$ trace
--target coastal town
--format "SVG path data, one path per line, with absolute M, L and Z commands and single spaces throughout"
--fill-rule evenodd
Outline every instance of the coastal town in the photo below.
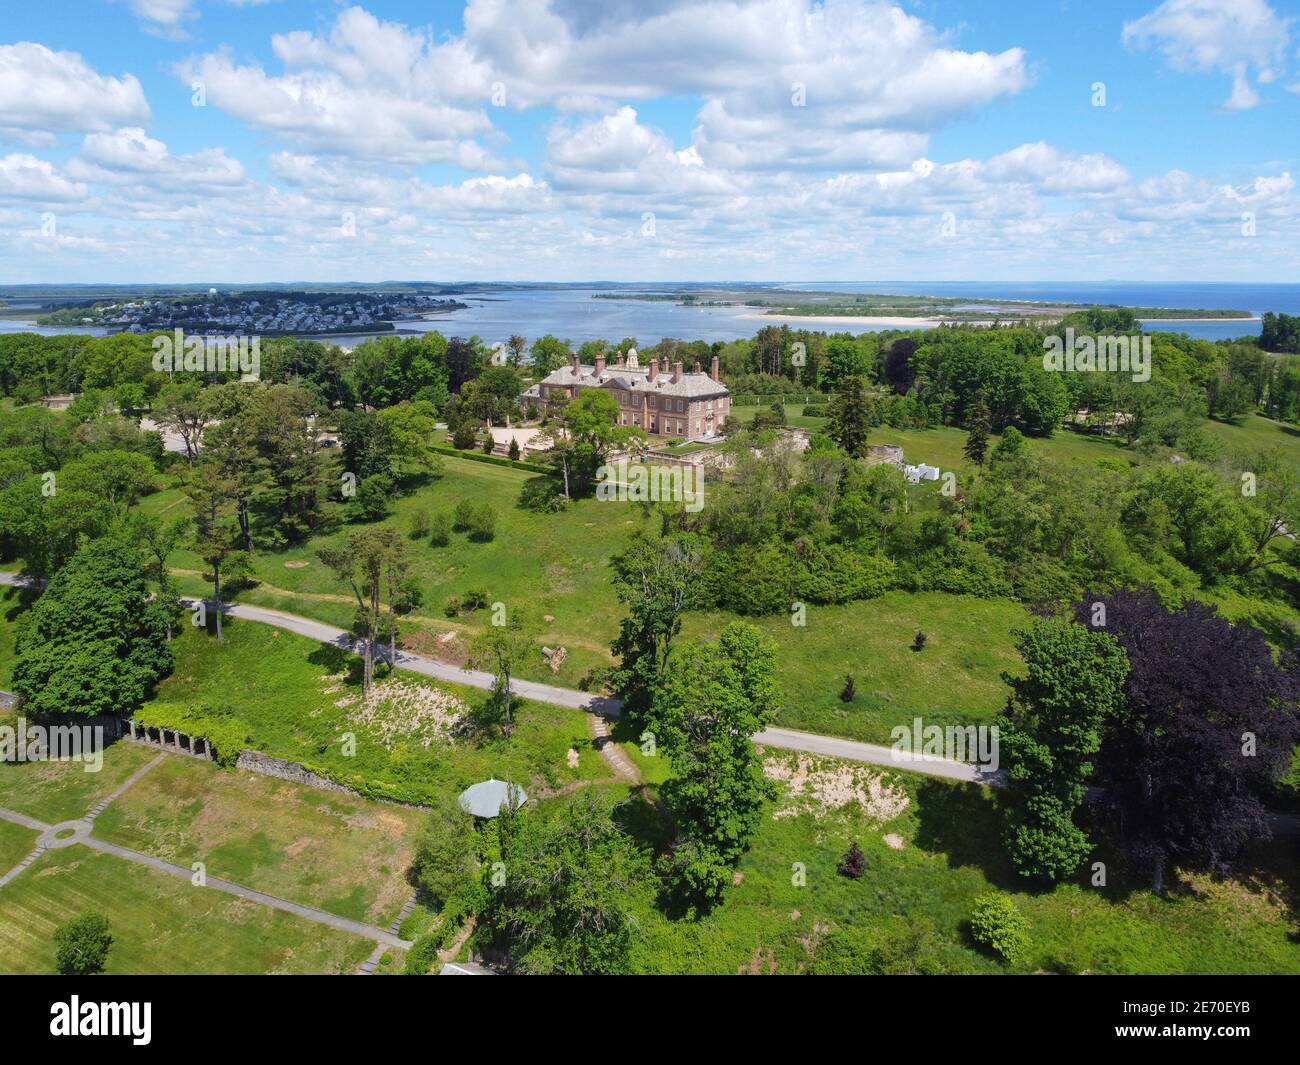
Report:
M 238 292 L 222 293 L 212 288 L 206 296 L 132 299 L 119 302 L 98 302 L 86 307 L 66 307 L 39 315 L 36 322 L 46 326 L 101 326 L 113 331 L 140 333 L 179 328 L 193 332 L 221 332 L 236 335 L 302 335 L 389 331 L 393 322 L 449 312 L 466 306 L 458 301 L 421 293 L 381 294 L 351 293 Z

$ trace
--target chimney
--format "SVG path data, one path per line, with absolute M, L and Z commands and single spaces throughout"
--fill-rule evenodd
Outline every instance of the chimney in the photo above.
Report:
M 596 355 L 594 362 L 594 376 L 598 379 L 603 375 L 606 368 L 606 358 L 604 354 Z
M 677 361 L 673 363 L 673 375 L 670 381 L 675 384 L 681 381 L 683 365 L 681 361 Z
M 692 374 L 699 374 L 701 371 L 701 365 L 698 359 L 694 361 L 693 365 Z
M 622 368 L 626 365 L 626 358 L 624 352 L 619 352 L 616 362 L 617 367 Z
M 711 379 L 715 382 L 719 382 L 720 378 L 720 361 L 719 356 L 715 355 L 712 357 L 710 375 Z
M 658 358 L 654 358 L 648 361 L 647 382 L 651 383 L 655 381 L 658 373 Z
M 581 375 L 580 367 L 579 356 L 576 352 L 571 354 L 571 364 L 572 372 L 576 378 Z

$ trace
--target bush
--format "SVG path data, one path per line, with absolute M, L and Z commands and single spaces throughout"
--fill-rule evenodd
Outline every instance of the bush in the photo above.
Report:
M 850 702 L 854 699 L 856 692 L 855 684 L 851 675 L 846 676 L 845 684 L 841 691 L 840 696 L 841 701 L 846 703 Z
M 419 937 L 408 952 L 405 960 L 404 975 L 426 975 L 437 958 L 438 953 L 441 949 L 441 937 L 437 930 Z
M 468 529 L 470 539 L 480 542 L 485 542 L 493 540 L 495 535 L 496 521 L 495 512 L 489 504 L 482 504 L 474 508 Z
M 453 519 L 446 511 L 441 510 L 434 512 L 430 519 L 429 538 L 431 544 L 435 546 L 444 547 L 449 544 L 453 525 Z
M 237 550 L 227 556 L 222 567 L 222 587 L 225 592 L 232 594 L 254 587 L 259 583 L 255 575 L 251 556 L 247 551 Z
M 454 512 L 454 520 L 453 527 L 455 531 L 466 531 L 471 527 L 477 506 L 472 500 L 464 499 L 457 503 Z
M 107 919 L 102 914 L 90 912 L 82 914 L 58 927 L 53 934 L 56 951 L 56 966 L 58 974 L 80 976 L 97 974 L 103 971 L 112 940 Z
M 423 540 L 430 535 L 431 526 L 429 512 L 423 509 L 419 509 L 412 514 L 409 523 L 409 535 L 412 540 Z
M 970 923 L 972 938 L 979 944 L 991 950 L 1008 962 L 1013 962 L 1023 955 L 1029 944 L 1028 923 L 1009 896 L 990 892 L 976 898 Z
M 922 631 L 918 631 L 915 636 L 911 648 L 914 652 L 919 652 L 923 650 L 927 641 L 927 635 Z
M 495 445 L 494 438 L 489 430 L 484 440 L 482 446 L 482 452 L 486 455 L 492 455 Z
M 466 591 L 461 601 L 462 610 L 472 611 L 484 608 L 488 602 L 489 594 L 487 590 L 482 588 L 475 588 Z
M 393 489 L 392 479 L 384 474 L 376 474 L 363 479 L 357 487 L 356 493 L 351 501 L 349 509 L 353 517 L 363 520 L 379 520 L 389 513 L 389 502 Z
M 450 618 L 455 617 L 460 613 L 462 606 L 460 597 L 453 595 L 448 597 L 444 604 L 444 614 Z
M 838 868 L 840 874 L 853 879 L 860 879 L 866 871 L 865 856 L 857 842 L 853 841 L 844 856 Z
M 507 453 L 510 460 L 514 461 L 518 461 L 521 456 L 518 440 L 512 436 L 509 444 Z
M 422 605 L 423 601 L 423 594 L 418 579 L 413 576 L 408 576 L 399 584 L 393 604 L 394 611 L 399 614 L 406 614 Z

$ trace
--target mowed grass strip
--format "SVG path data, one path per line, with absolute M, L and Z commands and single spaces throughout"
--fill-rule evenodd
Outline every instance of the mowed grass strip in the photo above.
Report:
M 207 874 L 358 921 L 387 927 L 413 892 L 405 877 L 412 857 L 412 842 L 422 817 L 419 811 L 331 792 L 181 757 L 170 757 L 105 810 L 94 824 L 96 836 L 183 866 L 204 862 Z
M 54 929 L 84 912 L 99 912 L 108 919 L 113 940 L 106 971 L 110 974 L 352 974 L 375 947 L 369 940 L 208 888 L 193 887 L 188 881 L 76 844 L 63 850 L 50 851 L 0 891 L 0 972 L 19 975 L 48 974 L 54 972 Z
M 0 876 L 10 871 L 28 854 L 32 851 L 39 835 L 36 831 L 0 819 Z
M 108 745 L 104 751 L 102 768 L 97 772 L 87 772 L 88 762 L 70 760 L 58 761 L 0 762 L 0 806 L 52 824 L 82 817 L 102 798 L 110 794 L 158 752 L 123 740 Z M 11 712 L 0 713 L 0 726 L 18 727 L 18 717 Z

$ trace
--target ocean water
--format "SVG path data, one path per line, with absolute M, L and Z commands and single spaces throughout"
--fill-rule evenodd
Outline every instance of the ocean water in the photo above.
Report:
M 666 302 L 592 298 L 613 290 L 594 287 L 558 289 L 503 289 L 490 294 L 458 296 L 468 307 L 423 321 L 398 324 L 400 332 L 440 331 L 447 335 L 478 336 L 488 343 L 504 341 L 517 332 L 531 340 L 548 332 L 577 344 L 593 339 L 617 341 L 630 336 L 646 347 L 667 336 L 683 340 L 731 340 L 749 337 L 765 325 L 784 323 L 818 330 L 860 332 L 888 328 L 851 322 L 837 323 L 763 314 L 757 309 L 733 307 L 685 307 Z M 1201 284 L 1121 282 L 1092 283 L 902 282 L 828 283 L 785 284 L 786 289 L 946 296 L 979 300 L 1031 300 L 1166 307 L 1242 309 L 1257 316 L 1268 310 L 1300 314 L 1300 284 Z M 1198 322 L 1149 322 L 1146 328 L 1180 332 L 1211 340 L 1259 333 L 1258 321 L 1216 320 Z M 102 329 L 38 328 L 29 323 L 0 319 L 0 332 L 34 331 L 46 334 L 77 332 L 100 336 Z M 335 343 L 354 344 L 363 337 L 338 335 L 331 338 Z

